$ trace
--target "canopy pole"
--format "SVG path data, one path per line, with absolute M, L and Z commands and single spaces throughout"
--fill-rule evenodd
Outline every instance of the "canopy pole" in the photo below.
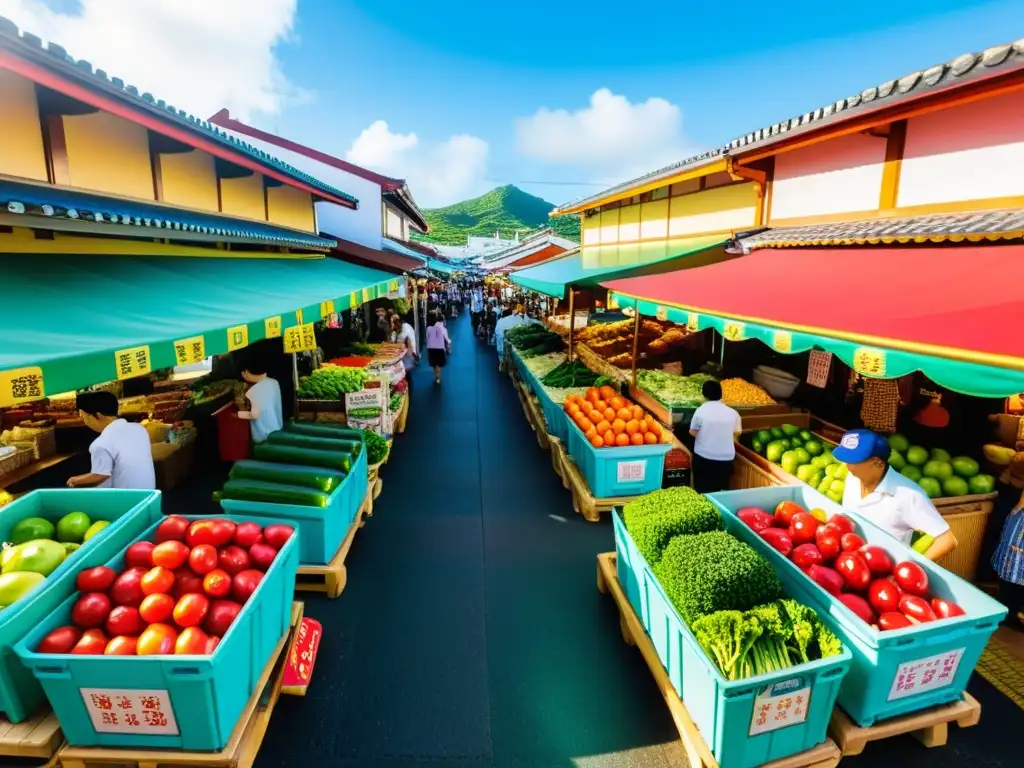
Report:
M 569 325 L 568 352 L 567 361 L 572 363 L 573 357 L 573 340 L 575 320 L 574 301 L 574 291 L 570 286 L 569 291 L 569 312 L 570 316 Z
M 414 323 L 415 325 L 414 330 L 416 338 L 417 350 L 419 352 L 420 342 L 420 332 L 419 309 L 418 287 L 417 282 L 414 278 L 413 281 L 413 300 L 412 304 L 413 308 Z
M 724 336 L 721 337 L 720 345 L 719 364 L 724 367 L 724 356 L 726 341 Z
M 299 377 L 297 359 L 297 353 L 291 353 L 293 388 L 293 418 L 298 419 L 299 412 L 298 407 L 298 403 Z
M 637 364 L 640 329 L 640 314 L 638 310 L 638 306 L 634 306 L 634 335 L 632 353 L 632 385 L 634 392 L 637 388 L 637 383 L 638 375 Z

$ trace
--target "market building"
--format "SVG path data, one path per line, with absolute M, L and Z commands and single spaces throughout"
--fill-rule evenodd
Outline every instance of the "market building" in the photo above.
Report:
M 552 259 L 579 247 L 576 242 L 560 236 L 550 228 L 543 228 L 526 236 L 521 240 L 500 251 L 473 260 L 473 265 L 492 272 L 498 271 L 509 272 Z

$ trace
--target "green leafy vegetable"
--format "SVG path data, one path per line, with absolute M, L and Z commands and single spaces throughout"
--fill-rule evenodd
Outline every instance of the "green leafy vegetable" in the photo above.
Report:
M 570 362 L 564 362 L 543 376 L 540 380 L 545 387 L 559 388 L 586 387 L 596 386 L 600 377 L 589 369 L 578 358 Z
M 724 529 L 722 518 L 718 510 L 707 498 L 688 487 L 682 486 L 658 490 L 635 499 L 623 506 L 623 517 L 626 527 L 641 553 L 652 567 L 660 560 L 667 545 L 676 536 L 702 533 Z
M 389 450 L 387 440 L 379 434 L 370 429 L 366 429 L 363 431 L 365 438 L 368 464 L 373 465 L 378 464 L 385 459 Z
M 683 376 L 669 373 L 659 370 L 640 369 L 637 374 L 637 381 L 640 388 L 668 407 L 695 407 L 705 402 L 701 390 L 704 383 L 715 378 L 705 374 L 696 374 L 689 376 Z
M 344 367 L 326 364 L 307 377 L 301 377 L 297 395 L 300 399 L 333 400 L 340 400 L 345 393 L 357 392 L 362 390 L 368 376 L 366 369 Z

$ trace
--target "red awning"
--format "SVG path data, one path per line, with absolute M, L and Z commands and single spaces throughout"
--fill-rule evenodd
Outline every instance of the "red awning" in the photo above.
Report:
M 398 254 L 394 252 L 375 249 L 330 235 L 323 235 L 338 241 L 338 246 L 329 253 L 349 262 L 398 274 L 409 272 L 424 266 L 423 261 Z
M 1024 294 L 1018 278 L 1024 259 L 1024 244 L 986 246 L 764 249 L 728 262 L 666 274 L 610 281 L 603 285 L 617 292 L 651 302 L 803 332 L 877 344 L 887 340 L 978 352 L 1024 359 L 1024 333 L 1020 333 L 1024 310 Z

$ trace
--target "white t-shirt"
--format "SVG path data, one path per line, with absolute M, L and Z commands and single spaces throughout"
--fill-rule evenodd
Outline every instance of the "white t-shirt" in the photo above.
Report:
M 256 443 L 263 443 L 270 434 L 283 428 L 282 396 L 279 383 L 269 376 L 257 382 L 247 391 L 246 396 L 259 415 L 250 422 L 252 439 Z
M 850 473 L 845 480 L 843 506 L 859 513 L 904 543 L 909 544 L 914 531 L 921 531 L 935 538 L 949 530 L 949 526 L 924 492 L 916 483 L 890 468 L 874 491 L 863 498 L 861 482 Z
M 409 323 L 403 323 L 400 332 L 395 339 L 396 343 L 405 345 L 407 340 L 411 342 L 411 351 L 407 351 L 402 360 L 406 370 L 410 370 L 415 366 L 414 356 L 417 350 L 417 341 L 414 328 Z
M 155 470 L 149 433 L 142 425 L 118 419 L 106 426 L 90 447 L 91 473 L 107 475 L 108 479 L 96 487 L 141 490 L 156 489 Z
M 698 407 L 692 418 L 690 428 L 697 431 L 694 450 L 697 455 L 708 460 L 727 461 L 735 458 L 735 433 L 741 431 L 741 418 L 738 412 L 720 401 L 709 401 Z

